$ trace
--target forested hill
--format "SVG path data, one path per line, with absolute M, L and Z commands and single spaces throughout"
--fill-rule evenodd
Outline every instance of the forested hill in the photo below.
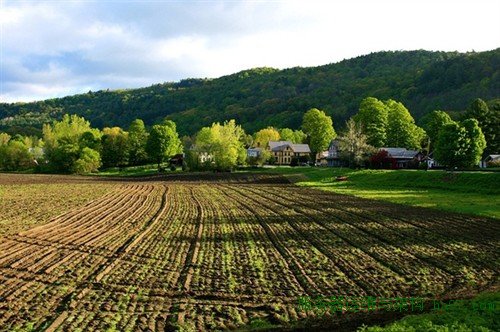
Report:
M 384 99 L 392 98 L 403 102 L 417 120 L 427 113 L 436 109 L 458 111 L 465 109 L 475 97 L 489 100 L 500 97 L 500 49 L 478 53 L 455 53 L 420 51 L 380 52 L 318 67 L 303 68 L 299 67 L 282 70 L 267 68 L 252 69 L 214 79 L 188 79 L 173 83 L 164 83 L 145 88 L 125 90 L 89 92 L 84 94 L 30 103 L 0 104 L 0 131 L 31 133 L 43 123 L 68 113 L 84 116 L 96 127 L 119 126 L 126 128 L 133 119 L 140 118 L 150 125 L 167 116 L 176 122 L 181 134 L 192 134 L 200 128 L 213 122 L 234 118 L 249 132 L 271 125 L 282 127 L 298 128 L 304 112 L 312 107 L 320 108 L 333 117 L 335 126 L 340 127 L 346 119 L 356 112 L 361 100 L 368 96 Z

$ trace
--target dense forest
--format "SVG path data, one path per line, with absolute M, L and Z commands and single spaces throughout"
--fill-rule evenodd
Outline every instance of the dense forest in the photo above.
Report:
M 306 68 L 298 67 L 282 70 L 270 68 L 257 68 L 214 79 L 186 79 L 179 82 L 159 84 L 139 89 L 89 92 L 84 94 L 29 103 L 0 104 L 0 130 L 11 134 L 40 135 L 43 123 L 62 118 L 63 114 L 77 114 L 89 120 L 92 126 L 99 128 L 117 126 L 126 127 L 133 119 L 140 118 L 149 126 L 161 121 L 166 117 L 174 121 L 180 134 L 189 135 L 214 122 L 235 119 L 246 131 L 253 132 L 268 126 L 299 128 L 305 111 L 313 107 L 318 107 L 334 118 L 334 126 L 338 128 L 344 125 L 345 121 L 358 111 L 361 100 L 368 96 L 384 99 L 392 98 L 402 101 L 408 108 L 417 122 L 425 115 L 434 110 L 445 110 L 454 116 L 466 109 L 475 98 L 481 98 L 497 104 L 500 90 L 500 48 L 492 51 L 473 53 L 414 51 L 378 52 L 328 65 Z

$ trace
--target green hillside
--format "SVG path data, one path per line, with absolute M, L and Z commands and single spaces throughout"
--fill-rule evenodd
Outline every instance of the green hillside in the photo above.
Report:
M 65 113 L 73 113 L 86 117 L 95 127 L 114 126 L 127 127 L 134 118 L 142 118 L 149 126 L 167 116 L 176 122 L 181 134 L 190 134 L 213 122 L 234 118 L 248 131 L 254 131 L 268 125 L 296 128 L 300 125 L 303 112 L 312 107 L 320 108 L 333 117 L 335 126 L 340 127 L 344 121 L 356 112 L 360 101 L 369 95 L 382 99 L 392 98 L 403 102 L 417 120 L 434 109 L 439 109 L 457 112 L 464 110 L 475 97 L 489 100 L 500 97 L 500 48 L 492 51 L 477 53 L 454 53 L 421 51 L 379 52 L 323 66 L 306 68 L 299 67 L 282 70 L 267 68 L 252 69 L 214 79 L 186 79 L 179 82 L 158 84 L 145 88 L 125 90 L 89 92 L 84 94 L 29 103 L 0 104 L 0 130 L 9 132 L 36 133 L 44 122 L 60 117 Z

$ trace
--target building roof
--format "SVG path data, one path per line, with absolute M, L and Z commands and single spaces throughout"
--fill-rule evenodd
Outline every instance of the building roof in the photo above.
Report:
M 485 159 L 489 159 L 489 161 L 498 160 L 500 160 L 500 155 L 496 154 L 490 154 L 492 155 L 488 155 Z
M 256 148 L 248 148 L 247 151 L 258 151 L 258 152 L 262 151 L 262 148 L 258 147 L 254 147 Z
M 287 147 L 291 148 L 293 152 L 298 153 L 310 153 L 311 151 L 308 144 L 296 144 L 292 143 L 289 141 L 269 141 L 269 145 L 270 149 L 274 152 L 283 150 Z
M 384 150 L 388 152 L 388 153 L 392 158 L 401 159 L 411 159 L 415 157 L 419 152 L 420 151 L 414 150 L 408 150 L 405 148 L 400 148 L 382 147 L 384 148 L 380 148 L 380 150 Z

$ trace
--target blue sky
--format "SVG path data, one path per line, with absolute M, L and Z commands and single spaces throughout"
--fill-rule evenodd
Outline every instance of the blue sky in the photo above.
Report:
M 409 50 L 420 49 L 454 51 L 483 51 L 500 47 L 500 0 L 451 1 L 447 0 L 414 0 L 246 1 L 105 1 L 26 1 L 0 0 L 1 39 L 0 44 L 0 102 L 31 101 L 102 89 L 133 88 L 190 77 L 217 77 L 253 67 L 268 66 L 279 68 L 320 65 L 382 50 Z

